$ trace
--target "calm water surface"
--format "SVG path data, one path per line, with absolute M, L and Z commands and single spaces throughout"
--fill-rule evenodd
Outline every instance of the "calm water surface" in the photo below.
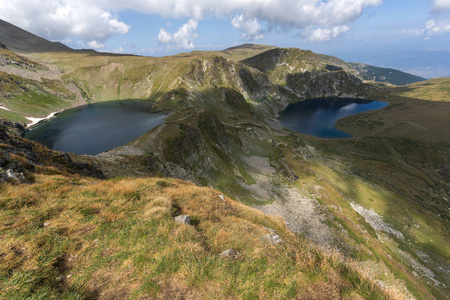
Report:
M 335 125 L 338 119 L 358 113 L 380 109 L 387 106 L 389 103 L 362 99 L 344 98 L 317 98 L 315 99 L 310 99 L 293 104 L 288 105 L 284 111 L 280 114 L 280 122 L 285 128 L 310 135 L 323 138 L 341 138 L 353 136 L 336 128 Z
M 164 122 L 165 113 L 151 113 L 152 102 L 141 100 L 122 100 L 120 101 L 113 101 L 91 104 L 67 110 L 31 129 L 26 132 L 25 137 L 39 142 L 50 148 L 55 150 L 80 154 L 89 154 L 94 155 L 114 148 L 129 142 L 139 137 L 148 131 Z

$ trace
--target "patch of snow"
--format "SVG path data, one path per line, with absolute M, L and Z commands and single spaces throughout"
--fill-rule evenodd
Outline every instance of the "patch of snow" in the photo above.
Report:
M 48 115 L 48 116 L 44 118 L 40 118 L 26 117 L 27 119 L 31 121 L 31 123 L 26 126 L 29 127 L 30 127 L 37 124 L 42 121 L 47 120 L 53 117 L 60 112 L 53 112 Z
M 0 109 L 7 110 L 7 111 L 11 111 L 11 110 L 1 105 L 0 104 Z
M 404 240 L 404 237 L 402 233 L 394 229 L 386 223 L 384 221 L 381 216 L 376 213 L 373 209 L 368 210 L 356 204 L 350 203 L 353 209 L 361 215 L 365 220 L 368 223 L 377 231 L 381 231 L 392 234 L 396 237 Z

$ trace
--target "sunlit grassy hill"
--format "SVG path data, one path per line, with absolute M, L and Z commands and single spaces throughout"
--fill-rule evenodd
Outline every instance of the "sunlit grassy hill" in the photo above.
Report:
M 404 87 L 399 87 L 392 90 L 392 93 L 412 98 L 428 100 L 435 101 L 443 101 L 450 102 L 450 77 L 445 77 L 443 78 L 437 78 L 415 83 Z
M 366 272 L 350 261 L 345 261 L 335 253 L 321 250 L 306 240 L 291 233 L 280 218 L 269 217 L 258 211 L 232 201 L 213 189 L 203 188 L 182 181 L 167 179 L 116 179 L 104 181 L 51 171 L 42 170 L 31 185 L 0 184 L 0 299 L 91 299 L 95 298 L 168 299 L 290 299 L 294 298 L 307 299 L 383 299 L 402 295 L 396 290 L 382 291 Z M 190 214 L 193 225 L 178 225 L 173 218 L 181 214 Z M 231 258 L 218 255 L 228 249 L 234 249 L 239 253 Z M 265 236 L 277 234 L 283 241 L 278 244 L 271 243 Z

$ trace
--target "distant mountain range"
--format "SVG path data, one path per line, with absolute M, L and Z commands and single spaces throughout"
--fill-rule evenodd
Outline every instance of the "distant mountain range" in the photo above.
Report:
M 436 51 L 414 50 L 404 50 L 396 51 L 381 49 L 377 50 L 355 53 L 349 52 L 335 53 L 340 57 L 349 61 L 357 61 L 380 66 L 393 68 L 419 76 L 426 78 L 449 77 L 450 75 L 450 51 Z

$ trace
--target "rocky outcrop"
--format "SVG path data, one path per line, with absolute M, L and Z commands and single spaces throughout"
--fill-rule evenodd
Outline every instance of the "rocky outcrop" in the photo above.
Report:
M 289 74 L 286 79 L 286 86 L 300 96 L 306 98 L 323 97 L 342 96 L 363 97 L 369 92 L 374 90 L 374 86 L 365 83 L 359 78 L 344 71 L 322 72 L 311 72 L 307 71 L 302 73 Z
M 0 183 L 8 182 L 17 183 L 30 183 L 29 178 L 31 178 L 30 171 L 34 171 L 34 166 L 32 165 L 26 164 L 25 169 L 23 164 L 19 160 L 14 158 L 5 150 L 0 148 Z M 2 144 L 0 147 L 4 147 Z
M 31 70 L 35 70 L 39 67 L 44 69 L 44 67 L 30 60 L 18 55 L 11 51 L 5 50 L 0 52 L 0 66 L 12 66 L 24 69 Z M 0 47 L 1 49 L 1 44 Z M 5 49 L 7 48 L 2 48 Z
M 37 168 L 54 167 L 64 172 L 81 174 L 87 176 L 102 178 L 103 174 L 100 170 L 87 163 L 75 163 L 67 153 L 51 150 L 36 142 L 25 139 L 22 137 L 25 132 L 24 124 L 17 123 L 0 118 L 0 177 L 6 180 L 11 180 L 15 181 L 15 176 L 21 182 L 28 182 L 30 178 L 30 173 L 35 171 Z
M 0 49 L 7 49 L 7 47 L 3 44 L 0 42 Z
M 195 59 L 190 62 L 190 70 L 187 74 L 183 76 L 183 80 L 190 89 L 194 89 L 200 86 L 203 88 L 208 87 L 226 87 L 236 90 L 245 97 L 258 101 L 264 100 L 268 96 L 276 97 L 278 89 L 265 74 L 254 68 L 217 56 L 210 56 L 210 57 Z

